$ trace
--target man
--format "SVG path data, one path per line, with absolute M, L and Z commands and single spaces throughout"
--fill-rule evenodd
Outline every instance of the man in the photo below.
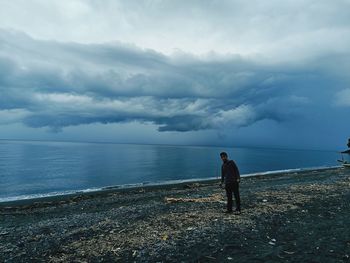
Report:
M 241 207 L 239 191 L 240 175 L 239 171 L 237 166 L 233 160 L 229 160 L 226 152 L 222 152 L 221 151 L 220 156 L 223 162 L 221 172 L 222 170 L 221 182 L 220 187 L 222 187 L 224 183 L 227 197 L 227 209 L 225 213 L 231 213 L 233 212 L 232 207 L 233 206 L 232 193 L 233 193 L 235 198 L 236 204 L 236 208 L 235 212 L 238 214 L 242 213 L 241 212 Z

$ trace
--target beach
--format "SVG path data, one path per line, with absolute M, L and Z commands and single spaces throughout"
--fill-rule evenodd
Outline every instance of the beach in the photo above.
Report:
M 240 186 L 242 205 L 242 215 L 224 214 L 226 201 L 224 190 L 219 188 L 219 180 L 211 180 L 178 184 L 140 187 L 129 189 L 113 189 L 109 191 L 74 195 L 64 198 L 43 199 L 24 203 L 9 203 L 0 205 L 0 262 L 7 262 L 350 262 L 350 169 L 342 168 L 334 168 L 243 177 Z

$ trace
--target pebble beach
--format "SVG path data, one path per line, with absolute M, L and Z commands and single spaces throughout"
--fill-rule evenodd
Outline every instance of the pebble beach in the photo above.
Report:
M 80 194 L 68 197 L 22 203 L 0 203 L 0 262 L 350 262 L 350 168 L 335 168 L 243 177 L 240 186 L 242 205 L 242 214 L 224 214 L 226 201 L 224 190 L 220 189 L 218 180 L 213 180 L 151 187 L 153 186 L 104 192 Z

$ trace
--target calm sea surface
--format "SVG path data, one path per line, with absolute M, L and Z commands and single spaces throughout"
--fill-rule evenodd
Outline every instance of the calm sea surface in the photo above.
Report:
M 222 151 L 227 151 L 230 157 L 235 160 L 242 174 L 298 168 L 329 166 L 337 165 L 336 160 L 338 156 L 336 152 L 328 151 L 290 150 L 253 148 L 232 148 L 181 146 L 140 145 L 55 142 L 21 141 L 0 141 L 0 201 L 73 192 L 79 190 L 96 189 L 108 186 L 144 183 L 152 183 L 173 180 L 216 177 L 219 173 L 221 162 L 218 155 Z

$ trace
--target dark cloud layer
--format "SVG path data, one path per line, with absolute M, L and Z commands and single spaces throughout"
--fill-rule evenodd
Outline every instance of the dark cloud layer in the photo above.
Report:
M 3 123 L 20 122 L 30 127 L 46 127 L 54 131 L 58 131 L 68 126 L 96 123 L 117 123 L 134 121 L 157 124 L 160 131 L 191 131 L 237 127 L 246 127 L 263 120 L 272 120 L 278 122 L 287 122 L 297 119 L 322 119 L 320 112 L 350 106 L 349 79 L 346 73 L 349 68 L 349 53 L 330 52 L 295 61 L 274 62 L 260 56 L 246 58 L 238 55 L 230 55 L 224 56 L 212 53 L 205 56 L 196 56 L 180 52 L 167 56 L 157 52 L 119 43 L 111 44 L 83 44 L 36 40 L 23 33 L 0 30 L 0 115 L 3 119 Z M 345 61 L 341 65 L 338 61 Z

